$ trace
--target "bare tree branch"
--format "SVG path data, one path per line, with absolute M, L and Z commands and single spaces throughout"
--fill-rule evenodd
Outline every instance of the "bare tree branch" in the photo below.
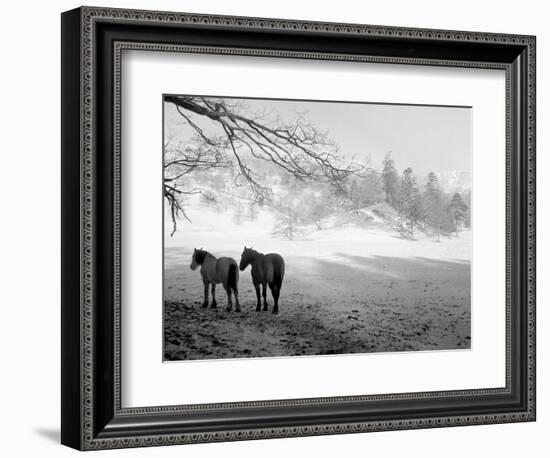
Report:
M 263 181 L 263 177 L 255 172 L 250 158 L 271 164 L 300 182 L 313 181 L 327 183 L 337 189 L 342 190 L 349 175 L 362 175 L 368 168 L 351 160 L 345 161 L 337 154 L 337 147 L 326 134 L 307 122 L 305 115 L 300 112 L 292 122 L 284 122 L 265 111 L 256 115 L 243 115 L 244 108 L 225 99 L 197 96 L 166 96 L 165 101 L 173 104 L 186 123 L 196 135 L 196 141 L 203 145 L 195 148 L 171 148 L 171 158 L 165 162 L 165 187 L 182 179 L 192 172 L 205 171 L 212 168 L 226 168 L 236 170 L 235 184 L 243 186 L 241 180 L 245 183 L 257 202 L 263 204 L 271 193 L 269 186 Z M 173 219 L 180 213 L 185 215 L 176 194 L 168 188 L 167 198 L 172 209 Z M 212 131 L 204 127 L 202 119 L 212 120 Z M 227 156 L 228 151 L 234 160 Z M 217 127 L 219 134 L 214 134 Z

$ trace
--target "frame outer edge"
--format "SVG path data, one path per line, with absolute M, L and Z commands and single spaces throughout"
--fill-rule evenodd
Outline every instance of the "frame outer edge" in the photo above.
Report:
M 82 7 L 79 11 L 79 38 L 81 65 L 78 73 L 81 85 L 79 113 L 82 117 L 79 127 L 79 137 L 82 156 L 80 174 L 82 180 L 81 197 L 81 208 L 82 226 L 78 226 L 82 237 L 79 286 L 82 297 L 78 327 L 78 346 L 81 358 L 72 374 L 78 373 L 79 399 L 79 449 L 123 448 L 128 447 L 235 440 L 240 440 L 375 431 L 526 421 L 535 420 L 535 349 L 534 345 L 535 307 L 535 114 L 535 38 L 531 36 L 360 25 L 354 24 L 319 23 L 304 21 L 223 16 L 87 7 Z M 420 418 L 412 420 L 325 425 L 321 426 L 276 428 L 191 434 L 163 434 L 158 436 L 125 437 L 109 439 L 94 438 L 93 427 L 93 407 L 94 403 L 93 376 L 92 320 L 93 300 L 93 215 L 94 192 L 93 159 L 93 85 L 94 21 L 103 20 L 149 24 L 162 23 L 199 25 L 214 27 L 229 27 L 241 29 L 290 29 L 302 32 L 318 32 L 419 39 L 464 42 L 483 42 L 504 45 L 522 46 L 528 50 L 527 94 L 528 138 L 528 195 L 526 201 L 528 209 L 528 221 L 523 222 L 528 228 L 528 240 L 526 248 L 528 252 L 527 307 L 528 346 L 527 385 L 528 404 L 525 411 L 514 413 L 434 418 Z M 65 167 L 66 148 L 63 148 L 63 167 Z M 64 240 L 63 247 L 68 247 Z
M 158 23 L 250 29 L 283 30 L 316 33 L 332 33 L 400 38 L 467 42 L 478 43 L 492 43 L 508 45 L 526 45 L 536 38 L 531 35 L 453 30 L 431 29 L 351 23 L 345 23 L 277 18 L 271 18 L 191 13 L 151 10 L 136 10 L 121 8 L 83 6 L 82 10 L 86 19 L 106 19 L 126 22 Z
M 528 362 L 527 373 L 528 394 L 528 419 L 536 422 L 536 399 L 537 395 L 536 384 L 536 37 L 534 36 L 528 40 L 527 47 L 528 68 L 527 81 L 528 105 L 527 109 L 528 137 L 528 149 L 526 153 L 528 157 L 528 213 L 527 218 L 528 244 L 527 248 L 528 254 L 528 305 Z
M 82 419 L 82 379 L 81 364 L 83 360 L 81 350 L 82 331 L 81 312 L 81 242 L 81 136 L 81 52 L 80 31 L 81 21 L 80 8 L 62 13 L 61 24 L 61 152 L 61 260 L 61 395 L 61 443 L 70 447 L 81 450 Z
M 79 39 L 81 48 L 80 63 L 80 83 L 81 87 L 80 98 L 80 109 L 81 123 L 80 128 L 81 150 L 80 176 L 82 181 L 81 186 L 81 265 L 80 287 L 81 291 L 81 327 L 83 334 L 80 341 L 82 358 L 80 363 L 81 375 L 81 393 L 80 442 L 81 450 L 89 450 L 96 449 L 94 438 L 94 405 L 98 394 L 94 390 L 94 337 L 96 333 L 94 329 L 93 317 L 97 306 L 94 299 L 95 285 L 94 271 L 96 260 L 94 255 L 95 221 L 95 203 L 97 191 L 96 181 L 97 177 L 94 169 L 95 157 L 95 149 L 94 138 L 95 134 L 94 119 L 95 114 L 94 47 L 94 27 L 90 7 L 79 7 L 80 20 Z

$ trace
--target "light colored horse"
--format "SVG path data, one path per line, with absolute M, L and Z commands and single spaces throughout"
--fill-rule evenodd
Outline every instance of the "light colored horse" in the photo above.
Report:
M 268 306 L 266 296 L 266 284 L 269 285 L 274 301 L 273 311 L 274 315 L 278 313 L 278 303 L 285 270 L 285 264 L 283 258 L 278 254 L 274 253 L 264 254 L 254 250 L 245 246 L 241 258 L 239 267 L 242 272 L 248 265 L 252 266 L 251 270 L 252 280 L 256 291 L 257 301 L 256 311 L 261 311 L 260 288 L 262 284 L 263 308 L 264 312 L 268 310 Z
M 227 311 L 232 311 L 232 306 L 231 291 L 235 298 L 235 311 L 241 312 L 238 296 L 238 286 L 239 274 L 236 260 L 229 257 L 216 258 L 207 251 L 195 248 L 193 254 L 190 269 L 195 270 L 201 265 L 200 271 L 204 286 L 204 301 L 201 307 L 205 308 L 208 306 L 209 286 L 211 284 L 212 299 L 211 308 L 215 308 L 217 305 L 215 298 L 215 292 L 216 284 L 222 283 L 227 294 L 228 300 Z

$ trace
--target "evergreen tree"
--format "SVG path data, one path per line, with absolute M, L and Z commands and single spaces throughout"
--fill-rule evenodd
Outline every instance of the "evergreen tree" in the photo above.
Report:
M 468 189 L 467 190 L 463 192 L 461 196 L 465 204 L 468 208 L 466 212 L 466 215 L 464 220 L 464 224 L 465 228 L 471 228 L 471 191 L 472 190 Z
M 425 187 L 426 196 L 427 195 L 437 195 L 440 191 L 440 185 L 439 180 L 437 176 L 434 172 L 430 172 L 427 177 L 427 181 Z
M 448 207 L 449 214 L 453 220 L 456 234 L 458 237 L 458 234 L 460 223 L 465 221 L 467 214 L 468 210 L 468 206 L 463 202 L 462 198 L 459 193 L 455 193 Z
M 422 201 L 420 193 L 417 187 L 415 178 L 413 174 L 413 170 L 410 167 L 404 170 L 401 181 L 398 205 L 398 209 L 402 219 L 405 223 L 404 232 L 409 237 L 413 237 L 415 228 L 418 227 L 422 217 Z
M 391 153 L 387 153 L 385 157 L 383 162 L 382 179 L 383 183 L 383 187 L 385 194 L 387 203 L 395 208 L 397 204 L 398 188 L 399 180 L 397 171 L 395 168 L 393 159 L 391 157 Z
M 441 231 L 447 226 L 448 216 L 444 195 L 440 188 L 439 180 L 436 174 L 431 171 L 428 175 L 423 198 L 424 210 L 423 212 L 426 224 L 427 224 L 433 228 L 436 234 L 436 238 L 439 243 Z

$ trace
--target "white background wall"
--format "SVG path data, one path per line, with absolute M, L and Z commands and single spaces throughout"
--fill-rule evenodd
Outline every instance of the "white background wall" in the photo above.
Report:
M 77 453 L 59 445 L 60 251 L 60 12 L 78 6 L 78 2 L 65 0 L 54 2 L 25 1 L 2 4 L 0 91 L 0 197 L 2 217 L 0 228 L 0 305 L 2 312 L 0 323 L 1 376 L 0 381 L 0 450 L 3 456 L 69 456 Z M 550 341 L 544 331 L 550 323 L 548 310 L 549 288 L 548 234 L 550 230 L 548 193 L 550 186 L 543 173 L 550 169 L 548 154 L 549 136 L 544 129 L 550 121 L 550 96 L 545 81 L 550 79 L 548 12 L 541 1 L 471 1 L 449 2 L 418 0 L 359 2 L 351 0 L 325 1 L 282 0 L 266 2 L 247 0 L 131 0 L 99 1 L 95 4 L 104 6 L 302 19 L 512 33 L 536 34 L 538 41 L 538 279 L 538 421 L 534 423 L 289 439 L 104 452 L 109 456 L 169 456 L 215 457 L 294 456 L 300 454 L 323 456 L 358 454 L 381 456 L 468 457 L 488 454 L 501 457 L 524 456 L 544 456 L 542 446 L 547 444 L 547 432 L 550 426 L 550 397 L 545 387 L 549 382 L 548 356 Z

